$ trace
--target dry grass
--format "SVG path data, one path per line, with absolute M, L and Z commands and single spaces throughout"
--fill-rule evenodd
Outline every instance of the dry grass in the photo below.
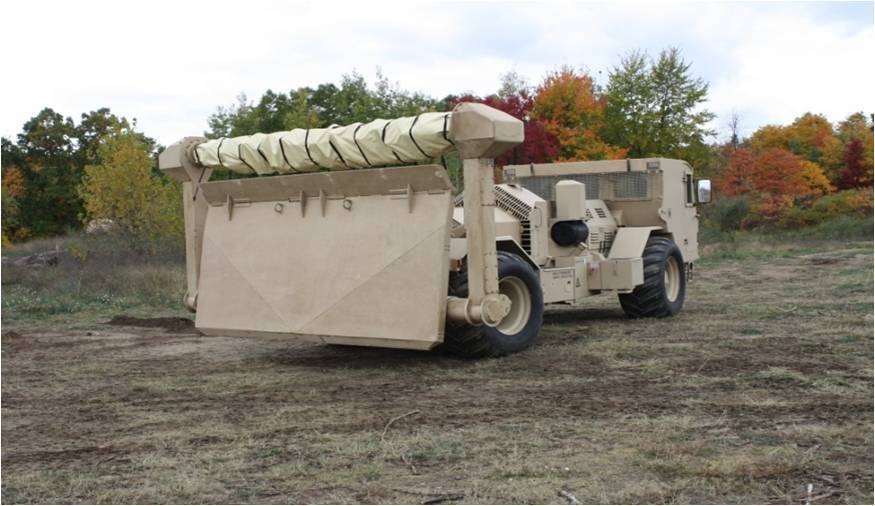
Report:
M 185 315 L 180 303 L 184 292 L 184 264 L 181 245 L 170 243 L 161 245 L 151 244 L 145 252 L 125 237 L 102 234 L 94 235 L 79 234 L 55 239 L 42 239 L 4 249 L 3 257 L 13 259 L 34 253 L 57 250 L 61 252 L 58 266 L 44 268 L 22 267 L 4 264 L 2 277 L 3 291 L 3 323 L 10 323 L 49 319 L 63 325 L 82 319 L 85 323 L 92 322 L 96 316 L 108 318 L 120 312 L 154 314 L 155 310 Z
M 527 352 L 498 360 L 466 361 L 438 354 L 293 344 L 279 340 L 213 338 L 152 328 L 118 328 L 99 324 L 115 307 L 96 309 L 92 306 L 42 319 L 33 314 L 11 315 L 4 299 L 2 414 L 3 502 L 230 503 L 417 503 L 443 495 L 463 495 L 466 503 L 556 503 L 563 488 L 585 503 L 801 503 L 806 484 L 813 483 L 817 503 L 872 503 L 873 445 L 872 243 L 768 244 L 765 240 L 754 247 L 714 246 L 699 268 L 682 315 L 668 320 L 625 320 L 614 299 L 594 299 L 587 309 L 551 309 L 538 344 Z M 124 310 L 156 316 L 176 316 L 170 303 L 131 298 Z M 388 420 L 413 410 L 421 412 L 397 420 L 382 436 Z

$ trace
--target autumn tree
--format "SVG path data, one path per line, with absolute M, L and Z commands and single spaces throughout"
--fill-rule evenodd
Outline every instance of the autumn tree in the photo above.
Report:
M 718 178 L 716 182 L 721 194 L 727 196 L 750 195 L 754 200 L 757 211 L 764 216 L 772 217 L 798 202 L 810 201 L 829 192 L 832 188 L 828 180 L 819 166 L 785 149 L 779 148 L 767 148 L 758 153 L 746 148 L 739 148 L 731 153 L 728 166 Z
M 835 137 L 832 125 L 823 115 L 807 113 L 793 121 L 789 128 L 790 136 L 788 148 L 794 153 L 808 160 L 818 164 L 822 163 L 823 152 L 828 143 Z
M 535 163 L 543 163 L 552 161 L 559 156 L 559 143 L 556 137 L 547 131 L 544 120 L 533 117 L 534 99 L 531 87 L 515 72 L 510 72 L 501 76 L 501 85 L 497 94 L 482 98 L 471 95 L 464 95 L 453 99 L 450 107 L 462 102 L 479 102 L 504 112 L 524 122 L 524 141 L 501 155 L 494 160 L 497 167 L 512 164 Z
M 841 143 L 841 150 L 840 163 L 841 169 L 839 177 L 841 187 L 852 180 L 856 180 L 858 185 L 870 185 L 873 178 L 873 154 L 875 150 L 873 134 L 873 123 L 870 116 L 860 112 L 852 114 L 837 125 L 837 136 Z M 851 151 L 850 160 L 857 164 L 857 157 L 855 152 L 858 148 L 862 151 L 859 162 L 862 167 L 848 167 L 849 159 L 848 155 Z M 861 146 L 851 149 L 851 145 L 856 139 Z M 845 172 L 849 175 L 851 179 L 845 178 Z
M 4 164 L 2 168 L 2 244 L 7 247 L 13 240 L 28 237 L 30 232 L 27 228 L 22 228 L 19 218 L 20 209 L 19 201 L 25 193 L 25 181 L 20 169 L 14 165 Z
M 78 191 L 84 203 L 86 220 L 110 220 L 115 228 L 136 247 L 151 245 L 161 239 L 181 237 L 182 228 L 179 190 L 175 185 L 152 172 L 153 163 L 147 146 L 136 133 L 126 129 L 117 129 L 104 137 L 98 149 L 100 163 L 84 167 L 85 174 Z
M 8 190 L 9 195 L 17 199 L 21 198 L 25 192 L 25 181 L 21 171 L 19 168 L 13 165 L 4 165 L 2 175 L 2 186 Z
M 747 140 L 746 143 L 753 151 L 760 152 L 767 148 L 789 149 L 791 134 L 787 126 L 775 125 L 764 125 L 756 130 Z
M 850 142 L 845 153 L 844 160 L 845 165 L 841 173 L 840 181 L 838 185 L 839 189 L 848 189 L 872 185 L 871 168 L 867 167 L 865 162 L 863 142 L 859 139 L 853 138 Z
M 757 169 L 755 159 L 751 150 L 747 148 L 739 148 L 728 153 L 728 163 L 724 169 L 715 179 L 715 185 L 719 190 L 720 196 L 733 197 L 748 194 L 757 189 Z
M 602 131 L 604 139 L 609 143 L 628 147 L 629 157 L 663 156 L 690 159 L 691 147 L 704 153 L 705 138 L 716 134 L 707 125 L 716 116 L 702 107 L 707 100 L 708 84 L 691 74 L 691 64 L 683 59 L 679 49 L 669 48 L 661 52 L 655 61 L 644 52 L 634 51 L 623 57 L 619 65 L 611 70 L 606 90 L 605 122 Z
M 783 126 L 775 125 L 767 125 L 754 132 L 749 139 L 748 143 L 754 151 L 758 153 L 771 148 L 788 150 L 797 155 L 821 167 L 829 179 L 833 182 L 837 182 L 842 165 L 843 146 L 841 140 L 836 136 L 832 125 L 823 115 L 807 113 L 795 119 L 790 125 Z
M 754 184 L 758 194 L 755 209 L 762 216 L 768 218 L 776 217 L 786 209 L 792 206 L 795 198 L 806 193 L 807 185 L 802 175 L 802 159 L 788 150 L 777 148 L 768 148 L 758 155 L 756 160 L 757 170 Z
M 807 190 L 802 196 L 810 198 L 816 198 L 836 190 L 822 168 L 816 163 L 806 160 L 801 161 L 802 167 L 801 174 L 807 186 Z
M 608 144 L 599 135 L 604 123 L 605 101 L 596 96 L 592 79 L 586 72 L 578 72 L 569 67 L 564 67 L 556 71 L 549 73 L 537 89 L 533 104 L 532 117 L 543 124 L 545 131 L 556 138 L 559 144 L 559 160 L 597 160 L 623 158 L 628 154 L 626 149 Z

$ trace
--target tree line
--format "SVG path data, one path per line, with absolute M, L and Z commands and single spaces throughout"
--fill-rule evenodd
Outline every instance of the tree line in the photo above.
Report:
M 716 116 L 705 108 L 709 85 L 695 74 L 679 50 L 670 47 L 654 57 L 638 50 L 627 54 L 608 72 L 606 85 L 599 86 L 588 71 L 564 66 L 549 72 L 534 86 L 513 71 L 502 76 L 499 90 L 485 97 L 464 93 L 438 98 L 407 91 L 378 72 L 373 86 L 357 73 L 343 76 L 340 82 L 276 92 L 269 90 L 254 102 L 241 95 L 233 105 L 219 108 L 207 120 L 206 137 L 226 137 L 299 128 L 314 128 L 446 110 L 463 101 L 479 101 L 525 121 L 525 142 L 497 158 L 496 164 L 633 158 L 656 156 L 686 159 L 701 175 L 716 179 L 716 194 L 734 205 L 728 228 L 783 222 L 809 222 L 817 219 L 817 203 L 823 199 L 839 200 L 841 209 L 871 209 L 871 194 L 859 189 L 872 187 L 872 118 L 859 112 L 834 125 L 821 115 L 807 113 L 788 125 L 767 125 L 742 140 L 734 127 L 731 139 L 719 143 L 709 125 Z M 162 147 L 138 130 L 134 122 L 103 109 L 82 114 L 78 123 L 48 108 L 24 124 L 16 140 L 2 138 L 3 242 L 67 233 L 93 220 L 108 219 L 140 238 L 181 234 L 178 187 L 158 172 L 154 160 Z M 458 160 L 442 160 L 457 178 Z

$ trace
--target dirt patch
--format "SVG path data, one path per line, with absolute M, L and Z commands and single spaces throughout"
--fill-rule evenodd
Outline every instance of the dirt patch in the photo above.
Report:
M 458 492 L 470 503 L 552 503 L 561 489 L 572 491 L 582 503 L 802 503 L 806 484 L 814 483 L 816 503 L 872 503 L 872 403 L 871 256 L 850 256 L 813 268 L 800 256 L 714 263 L 698 269 L 683 312 L 675 318 L 627 320 L 613 297 L 594 298 L 583 308 L 550 308 L 537 344 L 523 353 L 494 360 L 469 361 L 436 353 L 295 343 L 287 340 L 199 336 L 188 318 L 139 318 L 120 314 L 106 324 L 126 327 L 21 325 L 3 334 L 3 503 L 410 503 Z M 7 353 L 18 342 L 27 352 Z M 840 256 L 826 249 L 819 256 Z
M 8 331 L 2 334 L 2 341 L 3 345 L 20 346 L 24 345 L 28 340 L 25 336 L 18 332 L 14 331 Z
M 20 333 L 15 331 L 7 331 L 2 334 L 2 347 L 7 350 L 12 351 L 17 351 L 31 347 L 35 344 L 32 340 Z
M 169 332 L 178 333 L 201 333 L 195 329 L 194 323 L 191 319 L 178 317 L 141 318 L 125 315 L 119 315 L 114 317 L 104 324 L 110 325 L 149 328 L 161 328 Z

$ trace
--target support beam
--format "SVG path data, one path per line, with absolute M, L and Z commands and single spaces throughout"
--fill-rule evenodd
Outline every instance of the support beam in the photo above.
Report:
M 463 171 L 465 186 L 463 194 L 467 245 L 468 300 L 464 305 L 464 319 L 470 323 L 480 323 L 492 326 L 497 325 L 510 309 L 510 302 L 507 297 L 499 294 L 494 216 L 495 202 L 493 186 L 493 160 L 486 158 L 463 159 Z M 451 318 L 459 312 L 457 308 L 460 304 L 451 302 L 449 310 Z
M 183 209 L 185 225 L 186 271 L 187 290 L 184 300 L 185 307 L 194 313 L 196 309 L 204 226 L 206 219 L 208 204 L 201 190 L 201 184 L 209 180 L 212 170 L 196 163 L 193 153 L 195 147 L 206 139 L 195 137 L 187 137 L 170 146 L 159 155 L 159 167 L 166 175 L 182 184 L 183 194 Z
M 493 167 L 491 159 L 466 159 L 462 161 L 465 184 L 463 197 L 468 253 L 468 277 L 469 299 L 475 304 L 479 304 L 487 294 L 498 294 L 497 265 L 494 225 L 494 212 L 495 202 L 493 190 Z

